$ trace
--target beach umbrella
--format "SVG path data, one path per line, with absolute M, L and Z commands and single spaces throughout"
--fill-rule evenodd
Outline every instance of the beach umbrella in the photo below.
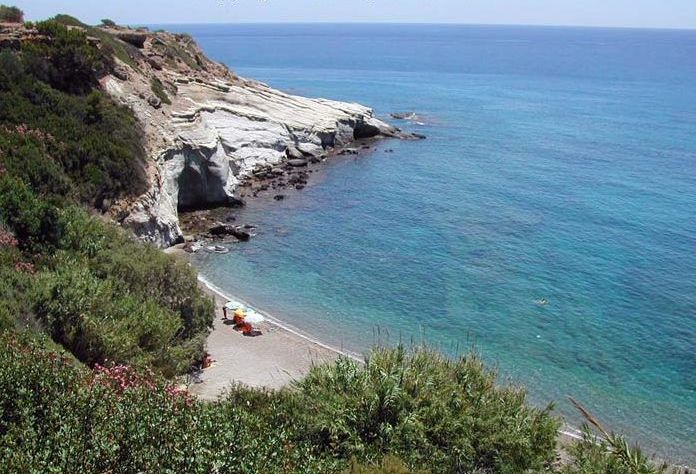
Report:
M 245 322 L 256 324 L 263 322 L 265 319 L 261 314 L 254 312 L 250 312 L 245 318 Z

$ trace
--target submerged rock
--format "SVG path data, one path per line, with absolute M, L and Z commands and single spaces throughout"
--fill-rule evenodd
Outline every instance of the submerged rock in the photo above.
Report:
M 398 120 L 410 120 L 416 117 L 416 114 L 413 112 L 396 112 L 390 114 L 391 117 Z
M 219 223 L 209 229 L 210 235 L 217 236 L 232 236 L 236 238 L 241 241 L 249 241 L 251 236 L 249 231 L 250 229 L 245 226 L 232 225 L 228 224 Z

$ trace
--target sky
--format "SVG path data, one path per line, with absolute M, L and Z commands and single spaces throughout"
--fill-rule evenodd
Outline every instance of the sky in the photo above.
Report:
M 23 9 L 28 20 L 44 19 L 59 13 L 69 13 L 88 23 L 98 23 L 101 18 L 109 18 L 121 24 L 160 24 L 258 22 L 385 22 L 550 25 L 680 28 L 696 29 L 696 0 L 106 0 L 2 0 L 8 3 L 13 3 Z

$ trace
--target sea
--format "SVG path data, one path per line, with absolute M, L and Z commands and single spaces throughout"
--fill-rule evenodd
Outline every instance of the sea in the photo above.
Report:
M 333 159 L 311 179 L 308 187 L 278 203 L 270 199 L 252 201 L 240 214 L 237 221 L 257 225 L 257 236 L 226 255 L 197 254 L 193 262 L 207 280 L 314 337 L 352 352 L 364 353 L 377 344 L 429 345 L 455 357 L 475 350 L 500 373 L 501 382 L 525 385 L 534 404 L 555 403 L 555 411 L 575 427 L 583 421 L 567 399 L 574 397 L 607 426 L 668 460 L 696 465 L 696 31 L 506 26 L 368 24 L 238 24 L 230 25 L 168 25 L 167 29 L 191 33 L 210 57 L 223 62 L 241 76 L 253 78 L 290 93 L 362 103 L 373 107 L 377 116 L 407 130 L 427 135 L 424 141 L 384 140 L 370 153 Z M 405 120 L 392 119 L 390 113 L 413 113 Z

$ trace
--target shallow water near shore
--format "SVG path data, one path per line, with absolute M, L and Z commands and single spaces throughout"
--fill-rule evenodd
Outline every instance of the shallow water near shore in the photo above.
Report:
M 371 25 L 213 25 L 166 27 L 191 33 L 212 58 L 225 62 L 240 75 L 255 78 L 292 93 L 366 103 L 387 120 L 389 112 L 418 112 L 420 122 L 392 121 L 406 129 L 426 134 L 429 139 L 417 142 L 382 141 L 371 154 L 333 159 L 303 190 L 279 202 L 253 199 L 237 220 L 258 225 L 258 236 L 225 255 L 196 254 L 193 261 L 209 281 L 327 343 L 360 352 L 377 342 L 424 341 L 454 355 L 475 345 L 487 361 L 498 365 L 503 376 L 526 385 L 537 404 L 553 400 L 573 424 L 580 421 L 564 397 L 572 395 L 609 426 L 674 461 L 696 464 L 696 115 L 696 32 L 564 28 Z

